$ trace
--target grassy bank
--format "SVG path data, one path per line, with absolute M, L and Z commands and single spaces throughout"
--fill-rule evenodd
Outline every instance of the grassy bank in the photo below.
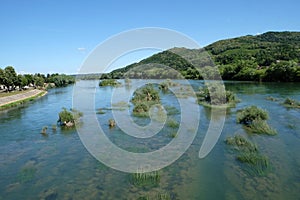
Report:
M 0 106 L 0 110 L 3 110 L 17 106 L 21 104 L 23 104 L 27 102 L 32 101 L 35 99 L 40 97 L 46 95 L 47 91 L 41 91 L 41 92 L 37 94 L 24 99 L 13 101 L 15 102 L 10 102 L 4 105 L 2 105 Z

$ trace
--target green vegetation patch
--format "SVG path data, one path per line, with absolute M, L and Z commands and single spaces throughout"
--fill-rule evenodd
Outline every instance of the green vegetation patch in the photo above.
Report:
M 249 132 L 257 134 L 262 134 L 273 135 L 277 134 L 277 131 L 269 126 L 266 121 L 269 117 L 269 116 L 267 111 L 262 109 L 255 106 L 250 106 L 238 111 L 237 116 L 237 122 L 244 125 L 246 129 Z
M 105 80 L 101 80 L 99 83 L 99 85 L 100 87 L 105 86 L 113 86 L 114 87 L 121 86 L 121 83 L 114 79 L 103 79 Z
M 75 125 L 79 120 L 79 118 L 83 116 L 83 113 L 78 111 L 79 110 L 74 109 L 70 109 L 70 111 L 69 111 L 65 108 L 64 107 L 60 113 L 59 112 L 59 117 L 58 122 L 61 126 L 65 126 L 70 127 Z
M 205 87 L 201 88 L 199 92 L 197 92 L 197 95 L 198 103 L 205 106 L 210 107 L 217 107 L 215 108 L 222 107 L 233 107 L 240 101 L 233 92 L 226 90 L 225 89 L 223 84 L 219 83 L 208 83 Z
M 295 100 L 290 98 L 286 98 L 282 104 L 286 107 L 289 108 L 299 108 L 300 110 L 300 101 Z
M 148 84 L 140 88 L 135 91 L 131 100 L 131 101 L 134 105 L 133 112 L 134 116 L 145 117 L 149 117 L 149 111 L 151 106 L 160 103 L 160 98 L 159 93 L 154 87 L 152 84 Z
M 35 167 L 31 166 L 26 166 L 28 167 L 23 167 L 18 174 L 17 178 L 19 182 L 23 183 L 32 181 L 34 179 L 37 169 Z
M 154 172 L 143 173 L 141 172 L 133 173 L 131 177 L 131 183 L 136 186 L 141 187 L 147 187 L 158 186 L 160 181 L 160 173 L 157 171 L 152 171 Z
M 244 137 L 240 135 L 235 135 L 234 137 L 230 137 L 226 138 L 225 143 L 228 145 L 232 146 L 235 151 L 237 161 L 238 161 L 243 164 L 243 168 L 248 175 L 252 176 L 263 176 L 267 174 L 270 170 L 270 166 L 269 159 L 265 156 L 260 154 L 256 145 L 248 140 Z

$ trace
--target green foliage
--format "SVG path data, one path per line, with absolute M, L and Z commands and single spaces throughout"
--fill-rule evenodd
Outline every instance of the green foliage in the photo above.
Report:
M 267 111 L 262 109 L 255 106 L 250 106 L 238 111 L 237 116 L 237 122 L 243 124 L 247 125 L 252 123 L 255 120 L 266 120 L 268 119 L 268 115 Z
M 54 83 L 56 87 L 64 87 L 70 84 L 76 83 L 75 82 L 75 77 L 66 75 L 64 74 L 51 74 L 53 75 L 49 75 L 49 77 L 44 80 L 48 83 Z
M 160 175 L 158 171 L 153 171 L 155 172 L 151 172 L 145 173 L 141 172 L 133 173 L 131 179 L 132 184 L 136 186 L 142 187 L 153 186 L 158 186 L 158 185 L 160 181 Z
M 288 108 L 300 108 L 300 101 L 295 100 L 290 98 L 286 98 L 283 103 L 284 106 Z
M 170 106 L 164 106 L 165 111 L 166 109 L 167 115 L 175 115 L 180 114 L 180 112 L 176 107 Z
M 111 86 L 116 87 L 121 85 L 121 83 L 113 79 L 105 79 L 99 82 L 99 84 L 100 88 L 102 86 Z
M 239 150 L 247 152 L 257 152 L 258 150 L 256 145 L 251 142 L 241 135 L 236 135 L 233 137 L 227 137 L 225 141 L 226 143 L 226 144 L 234 146 Z
M 149 111 L 149 106 L 147 104 L 143 103 L 137 103 L 134 108 L 133 111 L 135 113 L 144 113 Z
M 258 119 L 254 120 L 253 119 L 252 123 L 251 123 L 247 126 L 246 127 L 246 128 L 249 132 L 259 134 L 276 135 L 277 133 L 277 131 L 269 126 L 266 121 Z
M 18 174 L 17 178 L 19 182 L 24 183 L 32 181 L 34 179 L 37 169 L 35 167 L 31 166 L 26 166 L 21 169 L 21 170 Z
M 178 128 L 179 127 L 179 123 L 174 119 L 173 118 L 169 118 L 166 123 L 167 126 L 173 128 Z
M 70 110 L 69 112 L 66 108 L 62 108 L 64 109 L 59 113 L 59 117 L 58 122 L 59 122 L 61 126 L 65 126 L 69 123 L 72 123 L 73 125 L 78 121 L 81 116 L 82 118 L 83 113 L 80 112 L 75 109 L 70 109 Z
M 151 78 L 160 79 L 168 77 L 175 78 L 181 77 L 167 68 L 159 68 L 158 65 L 163 65 L 174 69 L 187 79 L 215 79 L 219 73 L 215 69 L 208 66 L 213 66 L 212 60 L 217 65 L 224 80 L 262 81 L 300 81 L 300 66 L 297 64 L 300 63 L 300 32 L 268 32 L 260 35 L 251 36 L 251 35 L 219 41 L 209 45 L 204 49 L 209 53 L 210 57 L 201 49 L 195 49 L 175 48 L 155 54 L 137 63 L 129 65 L 124 68 L 115 70 L 105 76 L 109 78 L 123 78 L 125 73 L 132 78 Z
M 131 100 L 133 104 L 144 102 L 147 102 L 152 104 L 159 103 L 160 99 L 159 93 L 158 92 L 154 87 L 152 84 L 147 84 L 147 85 L 142 87 L 138 89 L 134 92 L 132 100 Z
M 236 158 L 239 162 L 243 164 L 243 168 L 247 174 L 248 173 L 251 176 L 263 176 L 267 174 L 268 171 L 269 173 L 270 168 L 269 159 L 265 156 L 260 154 L 256 145 L 251 142 L 242 136 L 240 135 L 236 135 L 233 137 L 229 137 L 225 139 L 226 144 L 232 146 L 236 152 Z
M 149 113 L 148 112 L 150 108 L 152 105 L 160 103 L 160 97 L 158 92 L 151 83 L 146 85 L 140 88 L 135 91 L 131 100 L 132 103 L 134 104 L 133 113 L 135 116 L 144 117 L 149 117 Z
M 200 90 L 197 94 L 198 99 L 198 103 L 200 104 L 207 105 L 205 104 L 214 105 L 224 105 L 233 106 L 239 101 L 234 93 L 230 91 L 225 91 L 225 89 L 223 85 L 219 83 L 208 83 L 205 87 L 200 89 Z

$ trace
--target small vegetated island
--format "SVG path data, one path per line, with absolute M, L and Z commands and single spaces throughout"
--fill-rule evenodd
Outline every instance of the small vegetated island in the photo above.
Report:
M 61 112 L 59 114 L 58 124 L 63 127 L 71 127 L 75 126 L 75 124 L 79 122 L 80 117 L 82 117 L 83 113 L 75 109 L 72 109 L 68 110 L 65 108 L 63 108 Z
M 159 91 L 154 88 L 153 84 L 148 84 L 140 88 L 135 91 L 131 100 L 134 106 L 133 110 L 133 114 L 134 116 L 145 117 L 149 117 L 149 111 L 151 106 L 160 103 L 160 98 Z
M 114 87 L 121 86 L 121 83 L 114 79 L 105 79 L 101 81 L 100 80 L 99 85 L 100 87 L 105 86 L 113 86 Z
M 244 125 L 245 129 L 250 132 L 252 133 L 261 134 L 273 135 L 278 134 L 276 130 L 270 127 L 266 121 L 269 117 L 268 113 L 267 111 L 262 109 L 255 106 L 250 106 L 245 108 L 238 111 L 237 116 L 237 122 Z
M 209 83 L 205 85 L 207 86 L 202 87 L 197 94 L 198 103 L 201 105 L 208 107 L 224 108 L 225 107 L 235 107 L 236 103 L 240 102 L 240 101 L 233 92 L 226 90 L 225 89 L 224 85 L 220 83 Z
M 286 98 L 282 104 L 287 108 L 296 108 L 300 109 L 300 101 L 295 100 L 290 98 Z

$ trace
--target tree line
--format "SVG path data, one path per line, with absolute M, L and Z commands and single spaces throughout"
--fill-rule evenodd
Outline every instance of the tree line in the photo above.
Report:
M 52 86 L 58 87 L 62 87 L 66 86 L 75 82 L 75 78 L 72 76 L 67 75 L 63 74 L 53 73 L 55 74 L 49 74 L 45 75 L 40 73 L 32 74 L 17 74 L 13 66 L 8 66 L 4 68 L 4 69 L 0 68 L 0 85 L 4 85 L 7 90 L 14 90 L 17 88 L 23 88 L 27 86 L 40 87 L 44 87 L 46 82 L 47 83 L 51 83 L 55 85 Z

